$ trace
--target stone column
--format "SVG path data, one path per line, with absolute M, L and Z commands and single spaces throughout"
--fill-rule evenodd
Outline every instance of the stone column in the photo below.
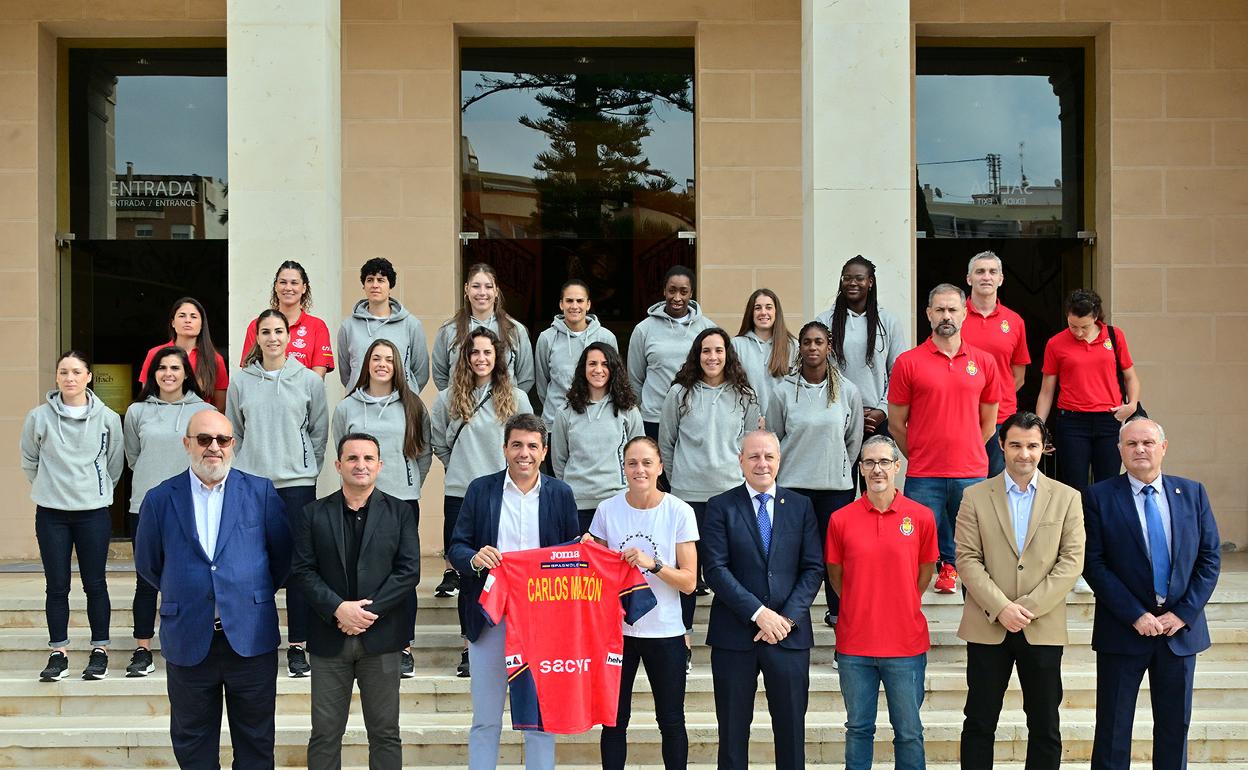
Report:
M 340 318 L 342 239 L 340 65 L 340 0 L 227 0 L 227 55 L 229 211 L 229 321 L 232 339 L 242 340 L 243 329 L 267 304 L 276 267 L 285 259 L 297 259 L 308 271 L 316 305 L 314 311 L 336 333 Z M 237 363 L 242 351 L 231 350 L 231 367 Z
M 908 0 L 847 0 L 837 3 L 803 0 L 802 22 L 803 196 L 805 317 L 829 307 L 837 292 L 841 264 L 859 253 L 876 263 L 880 302 L 898 317 L 906 330 L 913 327 L 914 206 L 915 179 L 912 161 L 912 30 Z

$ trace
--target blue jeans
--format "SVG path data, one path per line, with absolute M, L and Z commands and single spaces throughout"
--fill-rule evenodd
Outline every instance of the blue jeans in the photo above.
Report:
M 306 643 L 308 636 L 308 626 L 311 608 L 302 591 L 289 580 L 285 586 L 287 615 L 287 642 Z M 288 522 L 293 524 L 294 518 L 307 505 L 316 500 L 316 486 L 294 486 L 275 489 L 278 495 L 285 505 Z
M 1121 467 L 1121 458 L 1117 445 L 1120 424 L 1111 412 L 1077 412 L 1066 410 L 1058 410 L 1055 443 L 1059 480 L 1081 492 L 1089 486 L 1089 470 L 1093 482 L 1100 482 L 1117 475 Z
M 984 477 L 968 478 L 948 478 L 906 477 L 904 492 L 906 497 L 927 507 L 932 510 L 936 517 L 940 562 L 952 564 L 955 560 L 954 528 L 963 493 L 967 487 L 984 480 Z
M 110 643 L 109 634 L 111 607 L 105 573 L 111 530 L 111 519 L 107 508 L 82 511 L 61 510 L 37 506 L 35 520 L 36 535 L 45 576 L 45 612 L 49 633 L 49 647 L 55 648 L 68 646 L 69 597 L 71 582 L 71 558 L 76 551 L 81 580 L 87 601 L 87 612 L 91 633 L 90 646 L 106 647 Z
M 992 478 L 1002 473 L 1005 469 L 1005 464 L 1003 452 L 999 439 L 1000 437 L 1001 425 L 997 424 L 993 434 L 988 440 L 985 445 L 988 461 L 988 472 L 987 477 Z
M 926 663 L 926 653 L 910 657 L 869 657 L 838 654 L 839 678 L 847 716 L 845 758 L 845 770 L 868 770 L 872 767 L 879 687 L 883 682 L 894 739 L 895 770 L 925 770 L 925 758 L 920 708 L 925 697 L 924 682 Z

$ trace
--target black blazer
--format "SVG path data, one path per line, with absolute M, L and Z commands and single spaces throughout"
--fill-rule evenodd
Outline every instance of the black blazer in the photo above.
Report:
M 507 470 L 474 479 L 466 491 L 447 554 L 448 559 L 461 576 L 459 601 L 465 634 L 470 642 L 477 640 L 486 623 L 485 614 L 479 610 L 479 597 L 489 570 L 478 571 L 470 565 L 472 559 L 485 544 L 497 547 L 503 488 Z M 539 547 L 549 547 L 578 539 L 581 533 L 573 491 L 564 481 L 542 474 L 539 498 Z
M 407 598 L 419 581 L 420 549 L 415 515 L 407 503 L 375 489 L 370 499 L 357 568 L 357 587 L 362 597 L 373 601 L 365 608 L 380 616 L 360 637 L 368 653 L 397 652 L 408 646 L 410 632 L 405 610 Z M 340 490 L 309 504 L 294 516 L 294 552 L 291 580 L 302 590 L 316 617 L 310 620 L 307 648 L 313 655 L 334 656 L 341 651 L 346 635 L 338 629 L 334 613 L 348 591 L 342 491 Z
M 710 646 L 736 650 L 749 650 L 764 642 L 753 642 L 759 628 L 749 619 L 761 604 L 796 622 L 795 626 L 779 646 L 797 650 L 813 647 L 813 637 L 809 610 L 824 579 L 823 554 L 812 504 L 805 496 L 777 486 L 770 551 L 764 554 L 754 505 L 744 484 L 708 500 L 701 537 L 704 576 L 714 593 L 708 627 L 707 642 Z

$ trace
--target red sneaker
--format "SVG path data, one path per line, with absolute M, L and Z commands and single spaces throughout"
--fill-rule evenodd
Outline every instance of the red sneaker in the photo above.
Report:
M 958 575 L 956 570 L 952 563 L 944 563 L 940 568 L 937 578 L 934 584 L 935 593 L 952 594 L 956 591 L 956 583 Z

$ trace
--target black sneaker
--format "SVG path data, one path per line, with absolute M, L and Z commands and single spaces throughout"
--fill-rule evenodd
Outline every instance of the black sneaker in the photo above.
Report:
M 825 611 L 824 622 L 828 627 L 835 628 L 837 624 L 838 620 L 838 616 L 833 614 L 830 610 Z
M 696 585 L 695 594 L 698 596 L 706 596 L 710 594 L 710 590 L 708 584 L 703 580 L 700 577 Z
M 410 649 L 401 651 L 401 678 L 412 678 L 415 676 L 414 669 L 414 661 Z
M 457 667 L 456 674 L 457 678 L 470 678 L 470 673 L 469 654 L 466 648 L 461 651 L 461 660 Z
M 129 664 L 126 669 L 126 678 L 144 677 L 155 671 L 153 656 L 149 648 L 137 647 L 134 651 Z
M 451 569 L 445 570 L 441 581 L 435 589 L 435 596 L 443 598 L 452 596 L 459 590 L 460 584 L 460 576 L 455 570 Z
M 68 658 L 65 652 L 57 651 L 53 651 L 50 656 L 46 667 L 40 672 L 40 681 L 47 682 L 58 681 L 66 676 L 68 669 Z
M 689 646 L 686 649 L 685 672 L 687 676 L 692 673 L 693 666 L 692 659 L 692 650 Z
M 305 650 L 302 645 L 289 645 L 287 652 L 287 660 L 289 677 L 294 678 L 300 678 L 307 677 L 311 674 L 311 669 L 308 663 Z
M 108 670 L 108 655 L 106 650 L 99 647 L 92 649 L 87 666 L 83 669 L 82 678 L 85 680 L 101 680 L 106 678 Z

